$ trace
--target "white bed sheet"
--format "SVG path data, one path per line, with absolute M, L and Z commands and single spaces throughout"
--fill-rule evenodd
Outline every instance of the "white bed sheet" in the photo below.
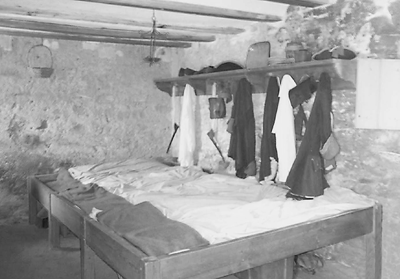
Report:
M 331 216 L 348 211 L 370 207 L 374 205 L 374 201 L 345 188 L 335 187 L 326 189 L 324 195 L 310 200 L 296 201 L 285 197 L 287 190 L 283 188 L 271 185 L 262 185 L 254 177 L 240 179 L 232 175 L 218 174 L 208 174 L 196 167 L 170 167 L 154 160 L 131 159 L 125 161 L 75 167 L 68 170 L 74 178 L 80 180 L 83 184 L 94 183 L 112 193 L 123 197 L 134 205 L 144 201 L 149 201 L 171 219 L 185 223 L 198 231 L 202 236 L 213 244 L 305 222 Z

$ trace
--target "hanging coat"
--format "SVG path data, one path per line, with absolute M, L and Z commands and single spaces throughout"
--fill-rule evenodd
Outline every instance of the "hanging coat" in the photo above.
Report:
M 303 198 L 320 196 L 324 193 L 324 189 L 329 187 L 324 175 L 325 174 L 323 159 L 320 153 L 320 149 L 331 135 L 331 110 L 332 100 L 331 81 L 330 76 L 326 73 L 322 73 L 320 77 L 317 91 L 315 99 L 306 127 L 305 133 L 295 160 L 285 183 L 290 189 L 288 196 Z
M 278 105 L 279 98 L 278 100 L 279 87 L 277 77 L 270 77 L 268 82 L 267 93 L 265 102 L 264 106 L 263 125 L 263 133 L 261 143 L 261 150 L 260 155 L 261 163 L 259 173 L 259 180 L 262 181 L 266 177 L 271 175 L 271 158 L 273 158 L 278 162 L 278 158 L 276 146 L 276 139 L 275 134 L 272 133 L 272 129 L 275 121 Z
M 296 156 L 296 145 L 293 110 L 289 97 L 289 91 L 296 86 L 295 81 L 288 75 L 284 75 L 280 84 L 279 97 L 279 102 L 274 126 L 272 132 L 276 135 L 276 139 L 278 159 L 278 182 L 285 182 Z
M 195 94 L 194 90 L 192 86 L 187 83 L 184 92 L 181 112 L 180 127 L 180 132 L 179 151 L 178 160 L 181 166 L 185 167 L 194 165 L 194 154 L 196 142 L 195 139 Z
M 228 156 L 235 160 L 236 177 L 245 178 L 249 175 L 256 175 L 255 160 L 255 122 L 252 98 L 252 85 L 244 78 L 239 81 L 238 88 L 234 96 L 234 104 L 231 117 L 234 121 L 233 129 L 231 135 L 230 144 L 228 152 Z

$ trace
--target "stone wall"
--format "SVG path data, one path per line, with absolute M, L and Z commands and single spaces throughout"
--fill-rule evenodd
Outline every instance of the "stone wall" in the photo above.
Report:
M 41 44 L 41 40 L 16 37 L 0 36 L 0 96 L 2 105 L 0 111 L 0 151 L 2 159 L 0 163 L 0 224 L 4 222 L 17 222 L 26 220 L 27 206 L 25 183 L 28 175 L 39 173 L 49 173 L 60 166 L 76 165 L 134 157 L 149 157 L 162 155 L 167 147 L 170 124 L 170 99 L 168 95 L 157 90 L 152 81 L 153 77 L 167 76 L 170 71 L 168 62 L 156 64 L 151 67 L 142 60 L 149 52 L 148 47 L 63 41 L 43 41 L 52 51 L 54 72 L 50 78 L 39 78 L 35 76 L 29 66 L 34 66 L 28 56 L 29 51 L 33 45 Z M 49 61 L 42 60 L 43 66 Z

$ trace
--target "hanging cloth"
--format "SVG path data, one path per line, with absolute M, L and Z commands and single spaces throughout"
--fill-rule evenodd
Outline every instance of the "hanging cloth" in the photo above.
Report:
M 296 142 L 294 124 L 294 119 L 292 106 L 289 97 L 289 91 L 296 86 L 295 81 L 288 75 L 284 75 L 280 84 L 279 97 L 279 102 L 274 126 L 272 131 L 276 136 L 278 160 L 278 181 L 284 183 L 296 157 Z
M 262 181 L 267 177 L 271 175 L 271 158 L 275 159 L 276 162 L 278 159 L 276 144 L 276 139 L 275 134 L 272 133 L 272 129 L 275 121 L 278 105 L 279 100 L 278 96 L 279 92 L 279 87 L 277 77 L 270 77 L 268 82 L 267 93 L 265 102 L 264 106 L 263 125 L 263 133 L 261 143 L 261 150 L 260 154 L 261 163 L 259 173 L 259 180 Z
M 317 89 L 317 85 L 315 81 L 312 77 L 307 76 L 306 78 L 299 83 L 296 87 L 292 88 L 289 92 L 289 98 L 293 109 L 298 108 L 294 116 L 294 124 L 295 128 L 296 140 L 301 141 L 303 137 L 303 129 L 307 122 L 307 118 L 305 114 L 304 109 L 302 105 L 305 101 L 310 99 L 312 95 Z
M 255 155 L 255 122 L 252 98 L 252 85 L 244 78 L 239 81 L 238 88 L 234 96 L 234 105 L 233 105 L 231 118 L 234 122 L 230 140 L 230 144 L 228 152 L 228 156 L 235 160 L 236 177 L 245 178 L 256 174 Z
M 305 133 L 298 152 L 296 159 L 290 172 L 287 178 L 286 184 L 290 189 L 287 197 L 306 198 L 319 196 L 323 194 L 325 188 L 329 187 L 324 175 L 325 173 L 323 159 L 320 153 L 321 146 L 325 144 L 332 132 L 331 127 L 331 112 L 332 98 L 331 81 L 330 76 L 326 73 L 322 73 L 320 77 L 317 91 L 314 103 L 306 127 Z
M 192 86 L 187 83 L 184 91 L 182 105 L 180 123 L 180 134 L 179 151 L 178 160 L 181 166 L 186 167 L 194 165 L 194 152 L 196 143 L 195 136 L 195 92 Z

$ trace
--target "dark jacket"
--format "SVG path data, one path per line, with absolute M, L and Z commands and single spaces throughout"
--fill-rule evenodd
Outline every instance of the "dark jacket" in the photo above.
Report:
M 233 130 L 231 135 L 230 144 L 228 152 L 228 156 L 235 160 L 236 177 L 244 178 L 250 175 L 255 175 L 255 122 L 252 98 L 252 85 L 244 78 L 239 81 L 238 88 L 234 96 L 234 104 L 231 117 L 234 119 L 234 123 Z M 250 165 L 252 170 L 248 170 Z
M 286 185 L 290 187 L 289 196 L 293 195 L 299 197 L 315 197 L 323 194 L 325 188 L 329 187 L 324 175 L 324 165 L 322 157 L 319 151 L 321 147 L 327 140 L 331 134 L 331 112 L 332 98 L 331 81 L 330 76 L 326 73 L 322 73 L 320 77 L 317 91 L 314 103 L 306 127 L 305 133 L 294 162 L 286 181 Z
M 275 120 L 278 106 L 279 98 L 278 99 L 279 91 L 279 87 L 278 82 L 276 77 L 270 77 L 268 83 L 267 94 L 264 106 L 263 125 L 263 133 L 261 143 L 261 150 L 260 155 L 261 163 L 259 173 L 259 180 L 262 181 L 267 176 L 271 175 L 271 163 L 270 159 L 271 157 L 278 161 L 278 158 L 276 146 L 276 139 L 275 135 L 271 132 L 274 125 Z

